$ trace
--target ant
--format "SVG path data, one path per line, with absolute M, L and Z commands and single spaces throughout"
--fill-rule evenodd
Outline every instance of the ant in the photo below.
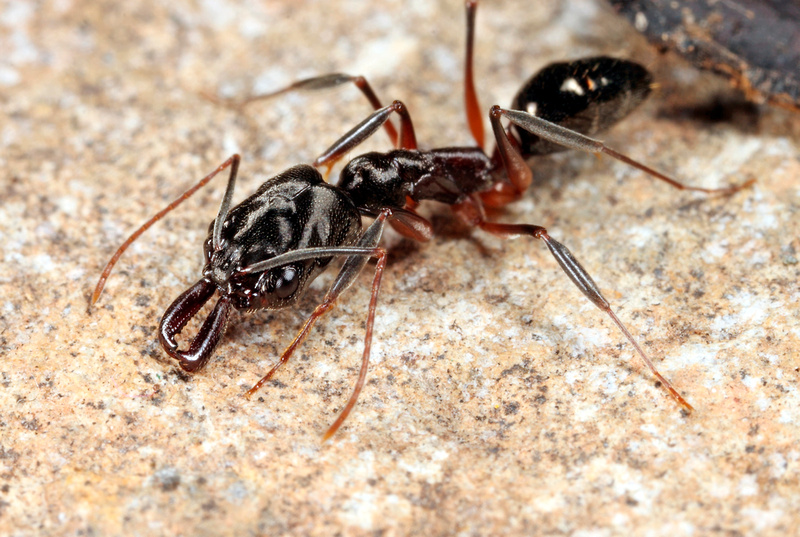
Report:
M 543 241 L 564 272 L 588 299 L 609 316 L 674 400 L 688 413 L 694 409 L 660 373 L 618 317 L 588 273 L 570 251 L 539 225 L 488 222 L 483 208 L 502 207 L 521 197 L 533 180 L 525 159 L 566 149 L 607 154 L 677 188 L 708 193 L 729 194 L 751 185 L 753 181 L 716 190 L 687 186 L 590 138 L 625 117 L 646 98 L 654 84 L 647 69 L 630 61 L 602 57 L 552 64 L 539 71 L 521 88 L 509 109 L 493 106 L 488 116 L 497 145 L 491 155 L 483 150 L 483 122 L 473 81 L 472 60 L 477 1 L 466 1 L 467 35 L 464 87 L 466 115 L 476 146 L 419 150 L 409 112 L 400 100 L 383 107 L 365 79 L 337 73 L 300 81 L 270 94 L 253 97 L 241 104 L 295 90 L 328 88 L 353 82 L 376 110 L 338 140 L 310 165 L 297 165 L 266 181 L 250 198 L 231 206 L 241 156 L 235 154 L 140 227 L 119 248 L 104 269 L 91 298 L 92 306 L 98 300 L 110 271 L 127 247 L 152 225 L 228 167 L 230 175 L 217 217 L 211 224 L 204 245 L 205 265 L 200 279 L 169 305 L 159 324 L 160 345 L 185 370 L 193 373 L 204 366 L 221 340 L 233 309 L 244 311 L 286 308 L 295 305 L 307 287 L 337 257 L 344 261 L 331 287 L 272 369 L 247 392 L 248 397 L 262 387 L 293 354 L 318 319 L 333 307 L 337 299 L 356 279 L 371 257 L 376 259 L 360 372 L 351 397 L 322 439 L 327 440 L 340 428 L 355 404 L 366 379 L 378 295 L 388 253 L 378 245 L 387 222 L 404 236 L 422 242 L 432 238 L 432 224 L 414 210 L 420 201 L 431 200 L 446 204 L 466 223 L 501 237 L 523 235 Z M 335 163 L 383 127 L 396 148 L 391 151 L 365 153 L 349 161 L 341 171 L 338 185 L 327 184 L 317 167 L 326 166 L 329 173 Z M 220 295 L 214 307 L 185 351 L 174 339 L 216 292 Z M 399 135 L 389 118 L 394 113 L 400 117 Z M 362 217 L 373 218 L 373 222 L 362 231 Z M 500 121 L 503 117 L 511 123 L 506 130 Z

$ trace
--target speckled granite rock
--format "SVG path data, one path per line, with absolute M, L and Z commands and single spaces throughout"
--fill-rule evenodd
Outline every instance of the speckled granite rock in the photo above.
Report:
M 726 199 L 678 192 L 610 160 L 567 154 L 534 161 L 537 183 L 525 199 L 496 215 L 502 221 L 539 223 L 574 250 L 661 369 L 698 409 L 686 418 L 638 361 L 611 323 L 582 299 L 541 245 L 520 239 L 505 241 L 463 228 L 440 207 L 427 207 L 439 235 L 428 245 L 411 245 L 394 239 L 378 313 L 372 367 L 360 403 L 335 440 L 322 446 L 320 436 L 347 399 L 356 376 L 369 294 L 367 274 L 313 332 L 297 357 L 252 401 L 241 396 L 274 362 L 332 280 L 325 276 L 296 311 L 237 316 L 214 359 L 195 377 L 180 373 L 157 346 L 155 329 L 165 306 L 199 275 L 202 240 L 225 186 L 219 181 L 147 233 L 122 259 L 96 309 L 87 313 L 87 299 L 107 257 L 136 226 L 235 151 L 243 152 L 239 196 L 290 164 L 309 161 L 370 110 L 353 89 L 285 97 L 237 112 L 210 104 L 200 92 L 233 97 L 276 88 L 297 78 L 335 70 L 367 75 L 383 100 L 402 98 L 412 112 L 422 145 L 470 144 L 460 100 L 463 15 L 460 2 L 240 2 L 112 2 L 4 3 L 0 18 L 0 235 L 3 245 L 0 326 L 0 534 L 9 535 L 473 535 L 785 535 L 800 524 L 799 302 L 800 117 L 780 110 L 722 107 L 733 114 L 711 122 L 701 108 L 718 95 L 730 97 L 726 85 L 655 53 L 604 6 L 588 0 L 480 6 L 477 67 L 481 105 L 506 104 L 528 75 L 553 60 L 605 52 L 635 58 L 652 68 L 663 89 L 605 140 L 692 183 L 713 186 L 756 176 L 756 186 Z M 368 147 L 387 148 L 380 135 Z

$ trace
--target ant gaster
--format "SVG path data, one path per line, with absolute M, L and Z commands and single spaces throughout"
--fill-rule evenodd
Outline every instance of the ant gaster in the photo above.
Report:
M 313 163 L 295 166 L 266 181 L 254 194 L 235 207 L 231 202 L 240 161 L 236 154 L 144 224 L 118 250 L 107 265 L 91 298 L 94 305 L 114 264 L 129 245 L 148 228 L 226 168 L 231 168 L 228 184 L 216 219 L 211 224 L 204 245 L 205 264 L 201 279 L 178 297 L 167 309 L 160 322 L 159 337 L 162 348 L 187 371 L 195 372 L 207 362 L 224 334 L 232 309 L 247 311 L 286 308 L 296 303 L 311 281 L 336 258 L 343 258 L 343 264 L 331 287 L 274 367 L 247 392 L 248 397 L 262 386 L 290 358 L 318 318 L 331 309 L 343 291 L 353 283 L 370 258 L 377 258 L 366 326 L 362 364 L 352 396 L 323 438 L 332 437 L 353 408 L 366 378 L 378 293 L 388 254 L 378 245 L 387 221 L 404 236 L 423 242 L 432 236 L 432 225 L 413 210 L 420 201 L 431 200 L 450 205 L 454 213 L 467 223 L 502 237 L 526 235 L 543 241 L 566 274 L 591 302 L 608 314 L 669 394 L 689 413 L 693 407 L 661 375 L 614 312 L 590 276 L 569 250 L 537 225 L 487 222 L 483 207 L 501 207 L 519 198 L 531 184 L 532 174 L 525 158 L 570 148 L 612 156 L 678 188 L 713 193 L 732 193 L 751 183 L 719 189 L 688 187 L 588 137 L 616 123 L 642 102 L 651 91 L 652 79 L 646 68 L 629 61 L 600 57 L 550 65 L 531 78 L 519 91 L 510 110 L 493 105 L 488 116 L 497 145 L 491 156 L 483 150 L 483 125 L 471 71 L 476 1 L 468 1 L 465 83 L 465 105 L 469 126 L 478 146 L 418 150 L 410 115 L 400 100 L 383 108 L 365 78 L 334 74 L 301 81 L 272 94 L 251 98 L 247 102 L 294 90 L 327 88 L 353 82 L 368 99 L 376 111 L 338 140 Z M 328 168 L 383 126 L 397 149 L 384 153 L 371 152 L 354 158 L 342 170 L 338 186 L 327 184 L 316 167 Z M 219 299 L 186 350 L 181 349 L 174 338 L 216 292 Z M 400 116 L 399 136 L 389 118 L 394 112 Z M 364 216 L 375 219 L 365 230 L 361 229 Z M 500 118 L 505 118 L 513 125 L 504 130 Z

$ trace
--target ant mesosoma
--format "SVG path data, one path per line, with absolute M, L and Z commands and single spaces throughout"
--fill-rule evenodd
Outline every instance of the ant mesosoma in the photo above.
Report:
M 610 307 L 593 280 L 569 250 L 539 225 L 487 222 L 483 207 L 501 207 L 519 198 L 531 184 L 532 174 L 525 158 L 570 148 L 610 155 L 680 189 L 730 194 L 752 183 L 717 189 L 689 187 L 609 148 L 589 136 L 611 126 L 638 106 L 649 93 L 653 82 L 647 70 L 634 62 L 600 57 L 550 65 L 531 78 L 516 95 L 510 110 L 494 105 L 488 115 L 497 145 L 490 157 L 483 149 L 483 123 L 474 87 L 472 63 L 476 1 L 466 1 L 467 33 L 465 80 L 465 108 L 471 132 L 478 146 L 418 150 L 410 115 L 400 100 L 383 107 L 364 78 L 335 74 L 304 80 L 269 95 L 253 97 L 249 101 L 300 89 L 321 89 L 354 82 L 376 111 L 334 143 L 311 165 L 297 165 L 266 181 L 254 194 L 235 206 L 231 204 L 241 157 L 234 155 L 148 221 L 123 243 L 105 267 L 91 299 L 94 305 L 113 266 L 128 246 L 153 224 L 225 169 L 231 168 L 227 187 L 217 216 L 204 243 L 205 264 L 201 279 L 177 298 L 162 316 L 159 329 L 160 346 L 188 372 L 198 371 L 207 362 L 223 336 L 232 310 L 284 309 L 296 303 L 311 281 L 336 258 L 344 258 L 342 267 L 326 295 L 272 369 L 247 392 L 248 397 L 265 384 L 292 355 L 314 324 L 356 279 L 371 257 L 377 259 L 372 285 L 360 373 L 351 397 L 323 438 L 329 439 L 349 415 L 365 382 L 378 295 L 388 253 L 378 245 L 387 222 L 406 237 L 422 242 L 432 237 L 432 224 L 413 210 L 421 200 L 433 200 L 450 205 L 454 213 L 469 224 L 501 237 L 524 235 L 543 241 L 566 274 L 591 302 L 608 314 L 661 384 L 687 413 L 694 409 L 660 373 Z M 339 185 L 327 184 L 316 167 L 328 168 L 382 127 L 397 148 L 385 153 L 370 152 L 350 160 L 341 172 Z M 217 291 L 220 298 L 185 351 L 180 349 L 175 338 Z M 399 136 L 389 119 L 394 112 L 400 116 Z M 362 232 L 362 217 L 366 216 L 375 220 Z M 504 130 L 500 118 L 505 118 L 513 125 Z

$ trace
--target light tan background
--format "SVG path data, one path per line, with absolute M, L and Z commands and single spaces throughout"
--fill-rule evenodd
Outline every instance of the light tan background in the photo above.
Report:
M 332 280 L 326 275 L 297 310 L 238 316 L 208 368 L 192 378 L 178 371 L 155 342 L 158 319 L 171 300 L 199 276 L 201 244 L 225 186 L 220 180 L 152 230 L 123 258 L 96 310 L 87 315 L 88 296 L 105 261 L 127 233 L 235 151 L 243 152 L 239 197 L 291 164 L 309 161 L 370 110 L 350 87 L 321 95 L 287 97 L 249 107 L 244 115 L 208 103 L 199 91 L 236 96 L 278 87 L 296 78 L 335 70 L 367 75 L 384 101 L 401 97 L 411 109 L 422 145 L 471 144 L 461 106 L 463 15 L 461 2 L 171 2 L 66 1 L 0 3 L 0 162 L 2 258 L 0 320 L 0 533 L 16 535 L 407 535 L 785 535 L 800 524 L 798 393 L 800 182 L 800 116 L 775 109 L 737 110 L 729 120 L 713 123 L 690 112 L 728 87 L 669 58 L 659 57 L 601 2 L 485 2 L 479 11 L 477 71 L 482 107 L 507 103 L 527 76 L 551 61 L 605 52 L 635 58 L 653 69 L 663 89 L 605 140 L 690 182 L 710 186 L 757 176 L 755 187 L 726 199 L 681 193 L 610 160 L 570 154 L 534 161 L 537 184 L 523 200 L 497 215 L 500 220 L 544 224 L 582 260 L 661 369 L 699 410 L 685 418 L 637 360 L 614 326 L 579 295 L 542 246 L 523 239 L 505 241 L 461 227 L 440 207 L 428 207 L 439 235 L 428 245 L 394 243 L 379 308 L 370 380 L 352 416 L 332 442 L 321 446 L 320 437 L 349 395 L 358 365 L 371 276 L 366 274 L 314 332 L 293 362 L 251 402 L 241 394 L 268 369 Z M 381 135 L 371 147 L 388 148 Z

